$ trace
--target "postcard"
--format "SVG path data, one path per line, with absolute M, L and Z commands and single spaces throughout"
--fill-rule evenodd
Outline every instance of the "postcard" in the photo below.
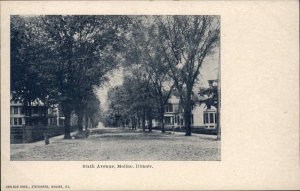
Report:
M 1 1 L 1 186 L 2 190 L 173 190 L 300 189 L 299 133 L 299 1 L 293 1 L 83 1 Z

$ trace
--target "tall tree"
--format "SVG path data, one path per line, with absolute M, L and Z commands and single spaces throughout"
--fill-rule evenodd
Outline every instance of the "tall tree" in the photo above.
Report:
M 162 53 L 162 50 L 158 43 L 157 37 L 158 33 L 157 27 L 152 23 L 147 31 L 149 37 L 146 43 L 148 44 L 144 48 L 143 53 L 147 59 L 147 61 L 143 62 L 145 66 L 145 69 L 150 80 L 152 87 L 152 93 L 155 101 L 158 106 L 158 117 L 160 122 L 161 128 L 162 133 L 165 133 L 164 122 L 165 105 L 167 104 L 174 87 L 174 84 L 168 75 L 166 75 L 169 71 L 168 65 Z
M 180 98 L 183 105 L 186 130 L 186 136 L 191 136 L 191 123 L 192 101 L 193 89 L 199 75 L 199 70 L 200 70 L 205 58 L 210 54 L 219 41 L 220 33 L 219 16 L 162 16 L 157 18 L 157 21 L 159 29 L 159 41 L 170 70 L 169 74 L 174 81 L 175 86 L 179 93 Z
M 162 128 L 162 132 L 165 133 L 164 126 L 164 106 L 167 102 L 170 94 L 172 90 L 172 85 L 169 83 L 170 79 L 166 74 L 168 69 L 166 66 L 166 62 L 162 56 L 161 51 L 162 51 L 157 42 L 158 42 L 157 36 L 159 31 L 157 29 L 156 25 L 154 25 L 154 16 L 139 16 L 134 18 L 133 31 L 128 35 L 130 39 L 128 45 L 127 63 L 129 63 L 129 67 L 135 68 L 139 71 L 134 73 L 130 74 L 136 77 L 139 81 L 144 83 L 143 88 L 145 97 L 144 96 L 143 101 L 148 101 L 148 106 L 144 103 L 143 113 L 147 113 L 149 124 L 149 129 L 151 132 L 152 122 L 152 118 L 155 117 L 152 112 L 158 110 L 158 115 Z M 156 106 L 160 106 L 157 109 Z
M 26 20 L 34 20 L 32 25 L 33 33 L 31 37 L 32 44 L 37 43 L 39 48 L 32 45 L 28 51 L 34 56 L 29 58 L 26 54 L 21 55 L 24 59 L 28 58 L 35 70 L 35 75 L 42 77 L 38 80 L 42 85 L 39 89 L 47 92 L 43 94 L 47 101 L 52 102 L 59 103 L 65 118 L 65 134 L 64 138 L 70 139 L 70 124 L 71 112 L 75 109 L 74 106 L 78 103 L 83 102 L 86 97 L 86 93 L 91 91 L 93 86 L 100 86 L 107 78 L 107 74 L 118 66 L 119 53 L 122 49 L 122 42 L 127 24 L 130 20 L 125 16 L 64 16 L 58 15 L 56 16 L 42 16 L 29 18 Z M 37 91 L 35 85 L 33 92 Z M 35 95 L 32 92 L 27 95 Z
M 109 125 L 111 125 L 116 127 L 120 125 L 122 120 L 126 118 L 126 114 L 127 116 L 129 106 L 127 100 L 128 100 L 128 96 L 124 90 L 124 89 L 121 85 L 119 86 L 114 87 L 110 89 L 109 90 L 107 95 L 108 103 L 108 113 L 111 114 L 106 116 L 110 118 L 112 117 L 113 119 Z
M 23 102 L 25 106 L 29 106 L 31 103 L 37 99 L 44 101 L 47 96 L 47 91 L 42 87 L 46 85 L 43 80 L 43 76 L 39 73 L 39 69 L 36 64 L 38 51 L 43 49 L 42 42 L 40 38 L 34 39 L 38 34 L 42 34 L 40 30 L 36 26 L 37 19 L 35 17 L 30 19 L 19 16 L 11 16 L 11 34 L 10 32 L 11 40 L 11 49 L 10 53 L 11 61 L 11 68 L 10 72 L 11 78 L 10 85 L 12 100 L 17 101 Z

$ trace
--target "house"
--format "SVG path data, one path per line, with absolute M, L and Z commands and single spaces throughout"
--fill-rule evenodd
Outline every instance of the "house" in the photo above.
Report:
M 21 103 L 16 101 L 10 101 L 10 135 L 11 143 L 25 143 L 43 139 L 45 133 L 50 133 L 53 135 L 57 135 L 63 133 L 64 118 L 57 107 L 52 108 L 45 106 L 41 101 L 37 100 L 30 104 L 30 106 L 25 106 Z
M 209 109 L 205 104 L 201 104 L 197 103 L 194 107 L 193 105 L 191 120 L 191 126 L 194 128 L 201 128 L 199 127 L 210 129 L 216 129 L 217 125 L 216 126 L 217 118 L 217 111 L 216 107 L 212 106 Z M 178 97 L 174 94 L 172 94 L 169 99 L 167 105 L 165 105 L 165 112 L 164 117 L 165 127 L 177 128 L 181 128 L 185 126 L 183 111 L 179 104 L 180 101 Z M 210 88 L 214 88 L 217 87 L 217 80 L 208 80 L 208 84 Z M 154 120 L 153 122 L 153 126 L 160 126 L 160 122 L 158 120 Z
M 192 127 L 196 128 L 203 127 L 211 129 L 215 129 L 216 127 L 217 116 L 216 115 L 216 108 L 214 107 L 209 108 L 211 109 L 207 109 L 205 105 L 201 103 L 201 105 L 197 104 L 197 105 L 193 107 L 191 119 L 191 123 Z M 182 128 L 185 126 L 184 117 L 182 109 L 180 109 L 179 104 L 179 100 L 176 96 L 172 95 L 168 102 L 168 103 L 165 107 L 165 112 L 164 117 L 165 127 L 178 128 Z M 153 126 L 160 126 L 160 122 L 158 120 L 154 120 L 153 122 Z
M 54 107 L 52 108 L 48 108 L 48 125 L 53 126 L 51 125 L 62 126 L 64 125 L 64 117 L 62 113 L 59 109 L 58 107 Z M 71 124 L 73 124 L 72 122 Z
M 37 100 L 37 101 L 32 102 L 31 106 L 27 106 L 25 107 L 22 103 L 14 101 L 11 101 L 10 106 L 10 126 L 13 127 L 11 126 L 19 127 L 24 125 L 29 126 L 33 126 L 42 125 L 46 126 L 55 125 L 59 126 L 64 124 L 64 118 L 59 111 L 58 107 L 51 108 L 46 106 L 41 102 Z
M 23 103 L 22 105 L 21 103 L 12 101 L 10 104 L 10 126 L 20 126 L 25 125 L 25 115 L 23 107 Z

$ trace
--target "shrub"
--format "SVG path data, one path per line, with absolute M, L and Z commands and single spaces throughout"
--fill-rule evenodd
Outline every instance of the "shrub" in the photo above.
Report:
M 77 132 L 73 137 L 76 139 L 81 139 L 89 137 L 90 134 L 90 130 L 86 130 L 86 131 Z

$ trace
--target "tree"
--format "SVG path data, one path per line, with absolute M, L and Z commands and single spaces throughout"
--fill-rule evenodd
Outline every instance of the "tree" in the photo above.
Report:
M 37 91 L 35 84 L 32 92 L 26 94 L 19 88 L 16 92 L 20 93 L 23 97 L 29 97 L 33 95 L 44 98 L 46 102 L 59 104 L 65 117 L 65 134 L 64 138 L 70 139 L 70 122 L 71 114 L 77 103 L 82 104 L 95 85 L 99 86 L 107 80 L 107 74 L 118 67 L 119 52 L 122 52 L 122 42 L 127 24 L 130 20 L 125 16 L 64 16 L 58 15 L 56 16 L 41 16 L 28 18 L 26 19 L 32 21 L 32 33 L 28 33 L 28 35 L 32 34 L 29 39 L 34 43 L 29 43 L 29 47 L 28 51 L 33 56 L 29 57 L 25 54 L 18 54 L 24 59 L 28 59 L 28 63 L 35 69 L 34 74 L 40 77 L 37 81 L 42 84 L 39 88 L 42 92 Z M 13 83 L 19 82 L 22 79 L 15 79 Z M 24 84 L 25 88 L 30 87 L 30 84 Z
M 36 64 L 38 50 L 44 49 L 40 39 L 33 40 L 32 38 L 36 36 L 42 32 L 38 30 L 35 24 L 37 21 L 35 17 L 30 19 L 18 16 L 11 16 L 11 31 L 10 35 L 11 41 L 10 40 L 11 46 L 10 56 L 11 58 L 11 68 L 10 72 L 11 78 L 10 85 L 12 100 L 19 101 L 23 103 L 25 107 L 30 105 L 34 100 L 39 99 L 45 102 L 47 95 L 47 91 L 42 87 L 46 85 L 43 80 L 43 76 L 39 73 L 38 68 Z
M 87 123 L 89 117 L 91 123 L 91 127 L 95 127 L 98 123 L 100 119 L 101 112 L 100 107 L 100 102 L 99 100 L 93 92 L 88 98 L 86 102 L 85 114 L 86 116 L 86 121 Z M 86 125 L 86 129 L 88 126 L 89 125 Z
M 79 104 L 85 96 L 84 93 L 91 91 L 93 85 L 99 86 L 102 82 L 106 80 L 105 75 L 117 67 L 118 62 L 116 62 L 117 52 L 120 48 L 121 35 L 124 27 L 122 22 L 123 18 L 122 17 L 102 16 L 47 16 L 42 19 L 50 40 L 56 44 L 58 39 L 62 43 L 56 47 L 54 54 L 58 54 L 62 60 L 60 63 L 59 67 L 66 68 L 65 73 L 58 76 L 58 85 L 60 92 L 65 99 L 59 100 L 67 121 L 73 108 L 72 107 L 79 99 Z M 66 120 L 65 134 L 65 138 L 69 138 L 69 124 Z
M 92 127 L 93 126 L 99 122 L 100 112 L 100 102 L 98 98 L 96 96 L 93 90 L 86 90 L 85 94 L 81 97 L 79 96 L 80 100 L 79 98 L 76 102 L 76 105 L 74 105 L 75 111 L 78 117 L 78 123 L 77 121 L 78 129 L 79 131 L 83 131 L 83 126 L 85 126 L 87 130 L 89 118 L 91 122 Z M 84 120 L 85 117 L 85 125 L 83 124 Z
M 143 113 L 147 113 L 149 124 L 149 129 L 151 132 L 152 122 L 152 118 L 157 116 L 153 116 L 153 111 L 158 111 L 158 115 L 163 133 L 165 132 L 164 125 L 164 107 L 168 100 L 173 88 L 173 87 L 167 74 L 168 70 L 165 60 L 160 52 L 162 51 L 158 43 L 158 37 L 157 39 L 158 32 L 157 27 L 154 23 L 154 17 L 150 16 L 141 16 L 137 17 L 134 17 L 133 31 L 130 33 L 129 38 L 127 58 L 127 62 L 130 68 L 136 68 L 135 74 L 129 74 L 135 76 L 136 80 L 145 84 L 140 88 L 144 90 L 143 95 L 146 96 L 142 98 L 143 101 L 147 101 L 149 103 L 144 103 Z M 143 126 L 144 128 L 144 121 Z
M 201 104 L 205 104 L 208 109 L 211 109 L 212 106 L 216 108 L 217 110 L 217 118 L 216 120 L 218 133 L 217 134 L 217 139 L 219 140 L 221 139 L 220 134 L 221 136 L 220 119 L 220 85 L 218 80 L 214 80 L 210 82 L 210 86 L 207 88 L 200 88 L 199 94 L 201 97 L 198 102 Z
M 193 89 L 199 75 L 200 70 L 205 58 L 211 53 L 219 40 L 220 32 L 219 16 L 163 16 L 157 17 L 157 21 L 159 30 L 159 42 L 163 51 L 162 51 L 169 67 L 169 76 L 173 79 L 175 86 L 179 93 L 180 99 L 183 105 L 186 130 L 186 136 L 191 136 L 191 121 L 192 101 Z
M 114 125 L 120 124 L 120 122 L 125 123 L 131 121 L 133 128 L 137 125 L 137 122 L 140 127 L 140 120 L 144 132 L 146 127 L 145 124 L 147 118 L 148 120 L 148 128 L 151 133 L 152 127 L 151 121 L 156 116 L 154 115 L 156 107 L 152 93 L 153 91 L 152 87 L 148 80 L 146 80 L 146 76 L 140 69 L 134 68 L 136 69 L 131 68 L 131 70 L 129 70 L 125 73 L 123 84 L 110 89 L 108 93 L 109 110 L 108 113 L 112 114 L 106 116 L 110 119 L 113 114 L 115 121 Z
M 159 107 L 158 108 L 158 113 L 159 113 L 158 117 L 160 122 L 161 128 L 162 133 L 165 133 L 164 122 L 165 105 L 167 104 L 174 87 L 174 85 L 170 78 L 167 74 L 169 69 L 165 60 L 162 54 L 162 51 L 157 42 L 157 31 L 154 25 L 148 30 L 149 36 L 148 46 L 145 46 L 144 54 L 148 55 L 147 56 L 147 62 L 144 62 L 147 73 L 153 87 L 152 93 L 154 94 L 154 99 Z
M 210 87 L 206 88 L 200 88 L 199 95 L 202 96 L 202 99 L 199 100 L 200 104 L 205 104 L 208 109 L 211 109 L 212 106 L 217 108 L 218 106 L 218 89 L 216 85 L 210 85 Z
M 106 116 L 109 118 L 112 118 L 112 120 L 109 125 L 116 126 L 114 127 L 120 126 L 121 122 L 125 117 L 126 119 L 127 110 L 128 106 L 126 102 L 127 98 L 126 92 L 124 90 L 122 86 L 118 86 L 111 88 L 108 92 L 107 96 L 108 100 L 108 114 L 110 114 Z

